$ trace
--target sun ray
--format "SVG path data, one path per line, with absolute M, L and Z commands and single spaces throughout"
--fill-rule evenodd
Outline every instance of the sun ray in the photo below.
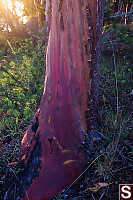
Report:
M 4 6 L 12 11 L 12 9 L 13 9 L 11 0 L 2 0 Z
M 15 11 L 15 12 L 21 21 L 23 21 L 24 25 L 27 21 L 27 16 L 23 16 L 24 4 L 21 2 L 16 0 L 14 4 L 14 7 L 11 0 L 2 0 L 3 4 L 4 5 L 7 10 L 8 8 L 11 12 Z M 14 9 L 16 10 L 13 10 Z
M 23 3 L 22 3 L 18 1 L 15 2 L 16 12 L 18 16 L 22 16 L 23 15 L 23 11 L 24 7 Z
M 23 11 L 24 7 L 23 3 L 18 1 L 15 1 L 15 10 L 16 14 L 20 17 L 23 15 Z M 11 0 L 2 0 L 3 3 L 5 7 L 6 8 L 11 9 L 9 10 L 13 11 L 13 7 L 12 2 Z

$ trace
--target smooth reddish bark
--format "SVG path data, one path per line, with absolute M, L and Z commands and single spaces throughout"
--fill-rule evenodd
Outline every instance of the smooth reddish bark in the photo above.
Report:
M 54 195 L 61 191 L 65 187 L 72 183 L 81 173 L 86 162 L 84 153 L 82 151 L 82 144 L 84 141 L 87 128 L 86 113 L 88 109 L 88 93 L 90 96 L 93 84 L 92 78 L 94 61 L 96 58 L 96 49 L 97 37 L 96 28 L 97 4 L 97 0 L 52 0 L 52 12 L 51 27 L 47 51 L 46 62 L 46 69 L 44 91 L 41 102 L 40 107 L 35 115 L 32 125 L 30 125 L 22 141 L 22 154 L 21 159 L 24 163 L 25 169 L 20 179 L 23 184 L 25 195 L 22 199 L 26 200 L 28 195 L 29 200 L 45 200 L 49 199 Z

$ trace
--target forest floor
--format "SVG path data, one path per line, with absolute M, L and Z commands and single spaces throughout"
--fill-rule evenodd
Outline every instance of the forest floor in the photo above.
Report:
M 130 40 L 133 36 L 133 32 L 126 27 L 122 27 L 113 37 L 104 43 L 101 61 L 100 88 L 99 86 L 99 106 L 98 104 L 99 112 L 99 136 L 101 136 L 99 140 L 94 142 L 92 149 L 94 153 L 94 159 L 88 155 L 88 164 L 84 170 L 83 174 L 76 183 L 65 192 L 60 194 L 56 199 L 87 200 L 119 200 L 119 184 L 133 184 L 133 59 L 132 55 L 133 49 L 133 39 L 131 42 Z M 87 143 L 89 148 L 89 142 L 89 137 L 88 139 Z M 106 137 L 107 138 L 102 138 L 102 134 Z M 88 133 L 88 137 L 90 136 Z M 101 142 L 103 145 L 102 147 Z
M 99 94 L 99 103 L 98 107 L 99 113 L 99 129 L 94 133 L 99 135 L 99 140 L 95 140 L 91 148 L 94 154 L 91 159 L 88 152 L 88 163 L 82 176 L 69 188 L 65 190 L 52 200 L 66 199 L 75 200 L 119 200 L 119 184 L 133 184 L 133 59 L 132 55 L 133 49 L 133 31 L 122 27 L 113 37 L 104 43 L 101 61 L 101 68 Z M 19 173 L 21 169 L 17 169 L 12 165 L 19 160 L 20 150 L 20 143 L 26 128 L 31 120 L 39 104 L 43 88 L 43 77 L 45 62 L 43 54 L 46 48 L 44 45 L 34 48 L 34 45 L 30 39 L 28 39 L 22 42 L 18 42 L 14 45 L 11 45 L 15 43 L 12 40 L 10 47 L 6 48 L 0 52 L 0 107 L 0 180 L 0 199 L 2 199 L 6 181 Z M 86 140 L 85 149 L 90 148 L 89 143 L 89 132 Z

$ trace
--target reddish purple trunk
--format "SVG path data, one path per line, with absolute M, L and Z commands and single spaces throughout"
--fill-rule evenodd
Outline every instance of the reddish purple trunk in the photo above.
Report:
M 34 119 L 33 124 L 27 131 L 22 141 L 22 160 L 24 161 L 25 169 L 23 175 L 25 183 L 23 184 L 26 190 L 25 197 L 22 199 L 27 200 L 27 194 L 30 200 L 45 200 L 49 199 L 54 195 L 61 191 L 65 187 L 72 183 L 80 174 L 85 164 L 85 158 L 81 151 L 81 147 L 87 130 L 87 124 L 85 114 L 87 110 L 87 103 L 88 93 L 91 93 L 92 87 L 92 74 L 94 62 L 96 58 L 96 43 L 97 39 L 96 28 L 97 0 L 72 0 L 52 0 L 52 16 L 51 27 L 47 51 L 47 55 L 45 81 L 44 91 L 39 110 L 37 112 Z

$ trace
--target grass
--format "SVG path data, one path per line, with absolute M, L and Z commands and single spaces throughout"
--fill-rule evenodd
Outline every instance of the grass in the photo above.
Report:
M 133 44 L 130 40 L 130 44 L 127 48 L 125 45 L 124 39 L 121 40 L 119 32 L 118 32 L 117 36 L 110 38 L 103 49 L 101 60 L 101 72 L 100 76 L 99 99 L 99 130 L 97 130 L 107 138 L 105 139 L 102 138 L 98 141 L 94 141 L 92 151 L 95 155 L 93 159 L 88 154 L 88 164 L 83 172 L 78 179 L 74 181 L 72 185 L 70 186 L 58 196 L 55 198 L 58 200 L 63 199 L 80 200 L 84 200 L 88 199 L 93 200 L 99 199 L 106 200 L 117 200 L 119 197 L 118 191 L 119 187 L 119 184 L 124 183 L 132 184 L 133 176 L 133 108 L 133 97 L 132 93 L 133 79 L 132 80 L 133 74 L 133 62 L 130 52 L 132 48 L 133 51 Z M 88 134 L 88 136 L 86 144 L 86 148 L 89 149 L 90 137 L 92 136 Z M 130 36 L 132 33 L 130 31 Z
M 133 96 L 131 93 L 133 89 L 133 74 L 132 55 L 133 43 L 130 41 L 130 46 L 124 46 L 127 44 L 127 34 L 132 35 L 132 31 L 127 30 L 124 29 L 126 36 L 123 38 L 121 33 L 123 31 L 119 29 L 118 33 L 107 41 L 105 45 L 101 60 L 101 68 L 99 93 L 99 132 L 90 134 L 100 134 L 100 141 L 94 141 L 92 149 L 95 158 L 89 156 L 88 152 L 88 163 L 83 174 L 79 178 L 68 190 L 53 199 L 69 199 L 78 200 L 95 199 L 118 200 L 118 183 L 132 183 L 133 153 L 132 145 L 133 123 Z M 0 137 L 0 175 L 0 189 L 4 184 L 5 177 L 8 172 L 18 174 L 20 169 L 15 169 L 8 163 L 19 161 L 20 146 L 20 142 L 23 136 L 26 127 L 30 122 L 33 117 L 34 113 L 38 107 L 43 89 L 45 64 L 44 53 L 46 48 L 44 45 L 38 46 L 33 43 L 31 39 L 20 40 L 12 39 L 7 44 L 3 51 L 0 51 Z M 86 139 L 85 149 L 88 151 L 90 147 L 90 136 L 89 133 Z M 99 187 L 98 188 L 98 183 L 106 183 Z M 105 136 L 104 140 L 101 135 Z M 93 189 L 97 189 L 96 193 Z M 0 194 L 2 199 L 2 191 Z
M 4 179 L 3 174 L 5 174 L 5 166 L 11 162 L 15 162 L 19 160 L 20 146 L 20 142 L 22 138 L 26 128 L 30 123 L 37 108 L 38 108 L 43 90 L 45 63 L 44 54 L 46 49 L 45 45 L 37 46 L 32 42 L 32 39 L 18 40 L 16 38 L 9 40 L 10 44 L 6 49 L 6 53 L 4 50 L 0 52 L 0 148 L 0 172 L 1 176 L 0 180 L 2 184 Z M 0 200 L 2 195 L 0 191 Z M 17 171 L 14 172 L 17 173 Z
M 1 57 L 0 66 L 0 88 L 1 88 L 0 92 L 1 104 L 0 115 L 2 116 L 2 120 L 0 123 L 0 131 L 2 132 L 6 130 L 7 132 L 11 132 L 12 136 L 18 130 L 19 126 L 24 127 L 24 125 L 28 124 L 31 119 L 32 119 L 34 112 L 38 107 L 43 89 L 45 62 L 44 58 L 45 46 L 38 47 L 37 50 L 31 40 L 26 39 L 26 40 L 19 42 L 19 44 L 13 44 L 13 47 L 15 54 L 13 53 L 11 48 L 8 48 L 7 56 Z M 12 40 L 11 43 L 15 43 Z

